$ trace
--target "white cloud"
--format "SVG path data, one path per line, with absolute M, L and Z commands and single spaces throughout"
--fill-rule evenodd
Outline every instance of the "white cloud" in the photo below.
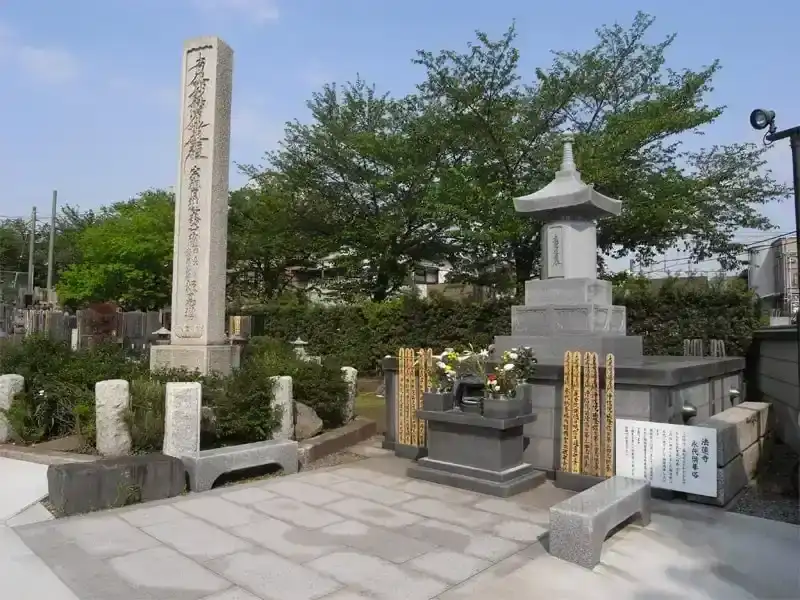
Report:
M 78 77 L 80 70 L 79 62 L 75 56 L 66 49 L 52 46 L 35 45 L 23 42 L 12 29 L 0 23 L 0 57 L 4 62 L 33 80 L 48 84 L 62 84 L 73 80 Z
M 279 10 L 277 4 L 277 0 L 192 0 L 195 4 L 204 10 L 217 13 L 236 13 L 250 19 L 257 24 L 262 24 L 279 19 Z

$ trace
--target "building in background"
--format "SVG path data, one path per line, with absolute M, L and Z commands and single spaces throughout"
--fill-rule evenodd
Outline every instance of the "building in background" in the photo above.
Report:
M 753 247 L 749 251 L 748 286 L 761 298 L 765 308 L 769 309 L 773 317 L 792 317 L 800 307 L 800 291 L 798 287 L 797 256 L 797 244 L 794 236 L 784 236 L 770 243 Z

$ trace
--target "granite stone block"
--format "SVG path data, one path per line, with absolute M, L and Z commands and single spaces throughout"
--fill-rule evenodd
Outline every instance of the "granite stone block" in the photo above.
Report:
M 697 420 L 693 425 L 707 427 L 716 430 L 717 442 L 717 466 L 722 467 L 726 465 L 745 450 L 750 447 L 761 438 L 762 420 L 765 422 L 763 430 L 766 434 L 766 417 L 768 405 L 764 403 L 752 403 L 765 405 L 762 410 L 743 408 L 739 406 L 730 408 L 705 420 Z
M 650 502 L 650 486 L 647 482 L 616 476 L 600 483 L 550 508 L 550 530 L 549 551 L 554 556 L 589 569 L 594 568 L 600 561 L 602 545 L 609 532 L 617 526 L 633 517 L 637 517 L 640 523 L 645 526 L 649 524 L 651 515 Z
M 185 456 L 196 456 L 200 450 L 200 441 L 202 385 L 196 382 L 167 382 L 166 389 L 165 427 L 164 433 L 163 451 L 165 455 L 181 458 Z
M 25 381 L 23 376 L 15 374 L 8 374 L 4 375 L 0 375 L 0 409 L 9 410 L 15 395 L 23 391 Z M 13 434 L 5 414 L 0 413 L 0 444 L 5 443 L 12 438 Z
M 128 380 L 107 380 L 98 382 L 95 386 L 96 420 L 96 447 L 99 453 L 104 456 L 124 456 L 131 453 L 132 441 L 127 420 L 127 416 L 130 406 L 130 393 Z
M 49 500 L 58 512 L 64 515 L 84 513 L 96 510 L 120 507 L 139 502 L 145 502 L 177 496 L 185 490 L 185 468 L 180 459 L 158 454 L 102 459 L 92 462 L 73 463 L 49 466 L 47 473 Z

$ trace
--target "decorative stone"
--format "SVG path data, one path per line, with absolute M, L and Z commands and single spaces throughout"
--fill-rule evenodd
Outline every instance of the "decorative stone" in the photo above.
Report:
M 166 388 L 165 427 L 163 449 L 163 454 L 179 458 L 187 456 L 196 456 L 200 450 L 202 387 L 200 383 L 192 382 L 168 382 Z
M 650 503 L 650 486 L 648 482 L 615 476 L 600 483 L 550 508 L 550 526 L 549 549 L 551 555 L 592 570 L 600 561 L 602 545 L 609 532 L 632 517 L 638 517 L 639 522 L 644 526 L 649 525 L 651 516 Z
M 314 436 L 321 432 L 323 428 L 323 423 L 315 411 L 305 404 L 296 401 L 294 404 L 296 411 L 296 423 L 294 429 L 294 438 L 299 441 L 305 440 Z
M 0 375 L 0 409 L 4 410 L 8 410 L 11 406 L 15 395 L 24 391 L 24 377 L 16 374 Z M 0 443 L 5 443 L 13 437 L 13 433 L 5 415 L 0 411 Z
M 297 442 L 290 440 L 271 440 L 262 442 L 205 450 L 193 457 L 187 456 L 183 457 L 183 462 L 188 472 L 191 490 L 195 492 L 209 491 L 218 477 L 224 474 L 239 470 L 274 464 L 280 465 L 285 474 L 297 473 L 299 463 Z
M 225 325 L 227 261 L 227 224 L 229 185 L 233 52 L 227 44 L 217 37 L 203 37 L 190 40 L 184 45 L 182 66 L 179 169 L 175 205 L 175 254 L 173 263 L 171 344 L 151 346 L 151 369 L 181 368 L 206 374 L 215 373 L 226 375 L 234 368 L 241 350 L 239 346 L 226 343 Z
M 158 454 L 115 458 L 104 458 L 97 461 L 51 465 L 47 472 L 49 500 L 57 512 L 65 516 L 118 507 L 177 496 L 184 491 L 186 480 L 184 464 L 179 459 Z
M 95 386 L 96 418 L 96 448 L 101 455 L 110 457 L 123 456 L 130 454 L 132 447 L 132 441 L 127 421 L 127 415 L 130 408 L 130 398 L 129 383 L 124 380 L 108 380 L 98 382 Z
M 273 385 L 273 407 L 281 411 L 280 426 L 277 431 L 273 434 L 273 439 L 278 440 L 282 439 L 287 440 L 292 439 L 294 432 L 294 413 L 293 384 L 291 376 L 277 376 L 271 378 Z
M 347 400 L 344 413 L 344 422 L 346 423 L 351 421 L 355 415 L 355 405 L 357 394 L 358 371 L 355 368 L 346 366 L 341 368 L 342 375 L 343 379 L 347 385 Z

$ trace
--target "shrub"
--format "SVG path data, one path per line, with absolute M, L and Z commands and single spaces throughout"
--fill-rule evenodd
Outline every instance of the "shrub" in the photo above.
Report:
M 378 371 L 383 356 L 396 354 L 400 347 L 433 348 L 436 352 L 446 348 L 487 347 L 496 335 L 509 335 L 513 299 L 501 299 L 484 302 L 454 300 L 437 296 L 430 299 L 407 297 L 383 303 L 367 303 L 348 305 L 273 304 L 248 307 L 244 312 L 253 316 L 253 333 L 285 341 L 300 337 L 309 343 L 310 353 L 337 358 L 342 364 L 353 366 L 363 373 Z M 759 307 L 753 295 L 739 279 L 712 283 L 698 277 L 693 280 L 669 280 L 655 283 L 649 280 L 633 279 L 615 288 L 615 303 L 627 306 L 628 332 L 632 335 L 643 335 L 646 354 L 681 355 L 683 338 L 723 339 L 729 355 L 744 355 L 753 330 L 761 325 Z
M 95 440 L 95 409 L 94 386 L 96 382 L 108 379 L 132 379 L 147 370 L 142 361 L 113 345 L 102 345 L 73 352 L 67 344 L 39 336 L 31 336 L 20 343 L 5 346 L 0 357 L 0 373 L 16 373 L 25 377 L 25 390 L 15 398 L 5 416 L 12 428 L 23 441 L 36 442 L 76 433 L 82 435 L 87 443 L 93 447 Z
M 287 375 L 293 378 L 293 396 L 296 401 L 305 404 L 314 410 L 323 422 L 325 429 L 340 426 L 344 420 L 344 411 L 347 399 L 347 384 L 342 380 L 341 365 L 335 360 L 327 360 L 320 364 L 298 359 L 289 345 L 274 338 L 257 337 L 252 339 L 248 347 L 244 364 L 248 369 L 261 370 L 272 375 Z

